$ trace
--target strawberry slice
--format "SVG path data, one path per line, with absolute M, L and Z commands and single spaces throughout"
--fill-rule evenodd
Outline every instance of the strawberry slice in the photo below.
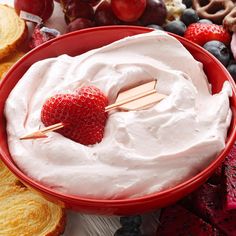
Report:
M 193 23 L 187 27 L 187 29 L 185 32 L 184 37 L 189 40 L 201 46 L 202 46 L 209 41 L 214 40 L 220 41 L 225 44 L 227 45 L 229 44 L 231 40 L 231 36 L 229 32 L 224 28 L 220 25 L 212 24 Z
M 97 88 L 93 86 L 86 86 L 76 90 L 74 94 L 57 94 L 47 99 L 42 108 L 41 113 L 41 119 L 43 123 L 46 127 L 60 122 L 64 123 L 65 127 L 56 131 L 64 136 L 84 145 L 90 145 L 101 142 L 104 132 L 107 116 L 105 109 L 108 103 L 107 97 Z

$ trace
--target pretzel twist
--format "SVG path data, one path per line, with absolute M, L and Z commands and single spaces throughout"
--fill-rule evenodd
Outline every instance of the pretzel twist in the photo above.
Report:
M 227 14 L 223 21 L 223 23 L 224 27 L 231 31 L 236 32 L 236 5 L 228 15 Z
M 231 9 L 235 9 L 235 1 L 231 0 L 193 0 L 193 7 L 196 11 L 200 18 L 205 18 L 210 20 L 218 24 L 222 24 L 223 19 L 233 10 Z

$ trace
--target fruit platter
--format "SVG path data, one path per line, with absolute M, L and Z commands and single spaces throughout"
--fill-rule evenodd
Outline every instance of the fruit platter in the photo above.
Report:
M 236 168 L 236 119 L 236 32 L 236 1 L 164 0 L 73 0 L 48 1 L 7 0 L 0 3 L 0 30 L 2 34 L 0 41 L 0 94 L 1 98 L 0 143 L 0 235 L 61 235 L 65 236 L 82 235 L 86 236 L 95 235 L 115 236 L 136 235 L 140 236 L 191 235 L 236 235 Z

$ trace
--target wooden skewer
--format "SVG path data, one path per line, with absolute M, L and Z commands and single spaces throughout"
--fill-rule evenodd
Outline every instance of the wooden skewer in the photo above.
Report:
M 108 105 L 105 109 L 106 112 L 110 111 L 114 109 L 119 108 L 122 110 L 136 110 L 141 108 L 142 109 L 154 104 L 160 101 L 166 97 L 166 95 L 160 94 L 158 94 L 155 88 L 156 84 L 156 80 L 141 85 L 131 89 L 129 89 L 125 91 L 120 93 L 117 98 L 115 103 Z M 52 125 L 21 137 L 20 140 L 33 139 L 44 138 L 48 137 L 46 133 L 57 130 L 62 128 L 66 125 L 62 123 L 59 123 Z
M 107 112 L 117 108 L 120 107 L 120 106 L 125 104 L 136 100 L 146 96 L 150 95 L 157 92 L 156 91 L 154 88 L 153 90 L 146 92 L 140 94 L 132 97 L 128 99 L 125 99 L 121 101 L 115 103 L 107 106 L 105 109 L 105 112 Z
M 60 129 L 61 127 L 62 129 L 65 125 L 62 123 L 58 123 L 47 127 L 34 132 L 23 136 L 19 139 L 22 140 L 31 139 L 44 138 L 48 137 L 45 133 Z

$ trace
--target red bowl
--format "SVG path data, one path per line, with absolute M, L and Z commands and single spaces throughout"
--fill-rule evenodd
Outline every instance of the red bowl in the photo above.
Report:
M 204 70 L 208 77 L 209 81 L 212 85 L 213 93 L 219 92 L 222 88 L 223 82 L 228 80 L 232 86 L 233 90 L 233 95 L 230 100 L 233 116 L 226 143 L 226 147 L 208 167 L 192 178 L 170 189 L 141 197 L 132 199 L 114 200 L 105 200 L 82 198 L 78 196 L 74 196 L 60 193 L 53 190 L 35 181 L 24 174 L 16 165 L 12 159 L 8 149 L 5 126 L 6 121 L 3 114 L 5 101 L 13 88 L 30 66 L 37 61 L 47 58 L 58 56 L 65 53 L 74 56 L 85 52 L 89 50 L 103 46 L 124 37 L 152 31 L 148 28 L 129 26 L 110 26 L 108 27 L 99 27 L 82 30 L 61 36 L 42 45 L 31 51 L 15 64 L 2 81 L 0 85 L 0 152 L 3 161 L 16 176 L 28 186 L 36 190 L 47 198 L 68 208 L 85 213 L 110 215 L 114 214 L 119 215 L 125 215 L 141 213 L 166 206 L 178 200 L 191 192 L 204 183 L 207 179 L 222 162 L 230 150 L 236 138 L 236 91 L 234 81 L 221 63 L 202 48 L 179 36 L 174 36 L 189 50 L 196 60 L 202 62 L 204 66 Z

